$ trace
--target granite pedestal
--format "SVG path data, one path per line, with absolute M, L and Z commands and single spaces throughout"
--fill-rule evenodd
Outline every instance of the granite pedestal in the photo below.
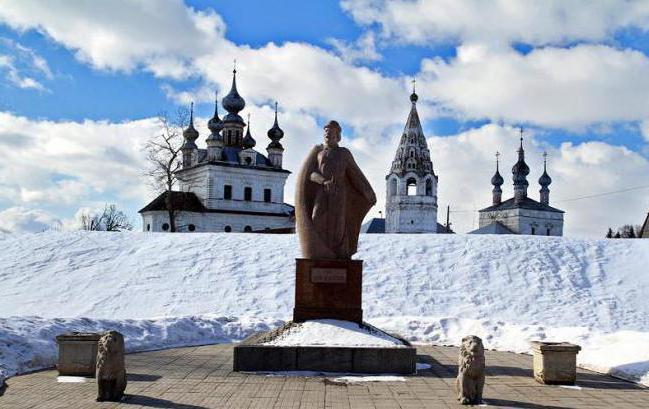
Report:
M 312 259 L 296 259 L 296 273 L 295 304 L 293 322 L 300 322 L 316 319 L 335 319 L 362 323 L 362 260 L 334 260 Z
M 538 382 L 546 384 L 554 384 L 573 385 L 576 380 L 576 356 L 581 348 L 580 346 L 564 342 L 550 342 L 532 341 L 534 378 Z
M 74 332 L 56 336 L 56 341 L 58 345 L 58 359 L 57 368 L 60 375 L 79 376 L 94 377 L 95 373 L 98 344 L 101 334 L 97 333 L 84 333 Z

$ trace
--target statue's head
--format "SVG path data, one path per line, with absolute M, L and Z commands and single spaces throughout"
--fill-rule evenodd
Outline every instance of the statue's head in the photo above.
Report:
M 331 119 L 324 127 L 324 142 L 327 147 L 337 147 L 341 139 L 341 127 L 337 121 Z

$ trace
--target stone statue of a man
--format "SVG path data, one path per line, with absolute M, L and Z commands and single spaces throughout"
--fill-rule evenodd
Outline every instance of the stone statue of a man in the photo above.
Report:
M 369 210 L 376 202 L 376 196 L 371 186 L 355 162 L 350 151 L 338 145 L 341 139 L 341 126 L 335 121 L 330 121 L 324 128 L 324 144 L 315 146 L 310 152 L 304 162 L 297 179 L 295 207 L 296 217 L 296 230 L 299 236 L 303 257 L 311 259 L 349 259 L 356 253 L 358 238 L 362 221 Z

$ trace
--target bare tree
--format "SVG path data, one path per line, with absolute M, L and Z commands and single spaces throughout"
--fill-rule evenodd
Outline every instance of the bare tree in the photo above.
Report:
M 640 232 L 641 228 L 639 225 L 623 225 L 617 229 L 617 233 L 611 237 L 614 238 L 638 238 L 637 232 Z M 609 229 L 609 233 L 612 233 L 612 229 Z M 609 237 L 607 233 L 607 238 Z
M 101 219 L 101 223 L 104 231 L 115 231 L 132 230 L 133 227 L 129 219 L 125 213 L 117 209 L 115 205 L 113 204 L 105 206 Z
M 94 231 L 101 231 L 101 225 L 100 216 L 97 214 L 91 214 L 88 210 L 81 212 L 80 218 L 81 230 Z
M 145 145 L 146 157 L 148 164 L 145 175 L 154 191 L 165 194 L 165 206 L 168 213 L 170 232 L 177 232 L 176 220 L 177 216 L 173 201 L 173 188 L 178 180 L 176 174 L 182 165 L 181 161 L 182 157 L 181 150 L 183 143 L 182 131 L 188 121 L 188 111 L 182 108 L 177 111 L 176 116 L 171 120 L 165 112 L 158 115 L 161 131 L 149 139 Z
M 80 215 L 81 230 L 98 231 L 117 231 L 132 230 L 133 226 L 128 217 L 123 211 L 117 209 L 117 207 L 113 204 L 106 204 L 102 212 L 92 214 L 86 210 Z

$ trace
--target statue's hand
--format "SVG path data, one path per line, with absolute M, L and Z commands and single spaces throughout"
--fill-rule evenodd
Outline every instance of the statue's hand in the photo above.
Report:
M 333 177 L 332 179 L 324 181 L 323 183 L 325 191 L 328 192 L 335 192 L 337 189 L 337 185 L 334 180 Z

